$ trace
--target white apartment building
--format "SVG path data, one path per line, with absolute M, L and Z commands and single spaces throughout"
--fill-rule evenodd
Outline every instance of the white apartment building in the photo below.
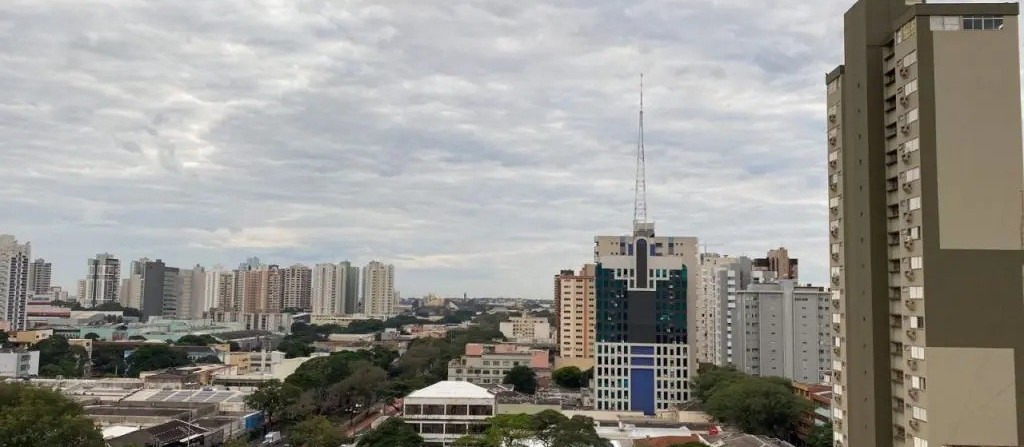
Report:
M 86 307 L 95 307 L 105 303 L 118 301 L 121 280 L 120 269 L 120 261 L 109 253 L 102 253 L 87 261 L 87 275 L 85 281 L 85 290 L 84 301 L 80 303 Z
M 52 273 L 52 264 L 40 258 L 32 262 L 29 266 L 29 272 L 28 283 L 29 295 L 51 295 Z
M 19 244 L 13 235 L 0 235 L 0 321 L 6 322 L 10 329 L 17 330 L 22 330 L 26 328 L 26 321 L 27 301 L 29 294 L 29 270 L 31 251 L 31 243 Z
M 512 317 L 507 321 L 499 323 L 499 329 L 507 339 L 525 343 L 546 343 L 552 341 L 551 325 L 546 318 L 541 317 L 516 316 L 518 317 Z
M 235 305 L 236 273 L 232 270 L 225 270 L 223 266 L 218 265 L 206 272 L 205 279 L 204 296 L 202 302 L 202 308 L 204 312 L 209 312 L 214 309 L 227 311 L 236 310 Z
M 394 288 L 394 266 L 390 264 L 384 264 L 377 261 L 371 261 L 363 270 L 363 304 L 366 315 L 376 318 L 385 319 L 395 315 L 396 295 Z
M 728 288 L 729 282 L 732 281 L 732 292 L 735 292 L 735 279 L 720 278 L 719 272 L 727 267 L 736 263 L 738 258 L 712 253 L 702 253 L 701 258 L 701 264 L 700 287 L 702 292 L 696 303 L 695 355 L 699 363 L 711 363 L 721 365 L 724 359 L 719 349 L 720 345 L 718 341 L 722 336 L 723 325 L 725 321 L 721 316 L 720 308 L 723 294 Z
M 11 378 L 19 378 L 24 377 L 37 376 L 39 372 L 39 351 L 4 351 L 0 353 L 0 377 Z
M 350 262 L 346 261 L 336 264 L 317 264 L 312 273 L 311 297 L 312 313 L 319 315 L 348 315 L 358 313 L 359 268 L 352 266 Z
M 733 364 L 740 370 L 753 375 L 782 377 L 805 383 L 823 383 L 827 372 L 830 368 L 832 342 L 830 336 L 830 292 L 821 287 L 801 286 L 793 280 L 780 280 L 767 283 L 755 282 L 737 294 L 737 309 L 735 325 L 740 329 L 732 341 L 735 354 Z
M 496 397 L 483 388 L 467 382 L 457 381 L 443 381 L 416 391 L 403 398 L 403 417 L 406 423 L 413 427 L 423 438 L 427 447 L 448 447 L 460 438 L 470 434 L 482 434 L 488 426 L 486 420 L 496 414 Z

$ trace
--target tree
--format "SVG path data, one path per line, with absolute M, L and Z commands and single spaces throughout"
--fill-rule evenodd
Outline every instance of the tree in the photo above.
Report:
M 573 418 L 561 421 L 547 428 L 540 432 L 541 439 L 545 439 L 548 447 L 612 447 L 610 441 L 601 438 L 597 433 L 595 428 L 593 419 L 582 416 L 574 416 Z
M 83 338 L 93 340 L 98 340 L 102 338 L 99 335 L 94 332 L 90 332 L 86 334 Z
M 192 363 L 184 352 L 173 350 L 168 346 L 164 344 L 148 344 L 138 348 L 127 358 L 128 364 L 128 374 L 132 377 L 138 377 L 140 372 L 188 365 Z
M 84 416 L 82 406 L 54 391 L 20 383 L 0 383 L 0 444 L 23 447 L 77 446 L 84 447 L 104 447 L 102 434 L 88 417 Z
M 4 331 L 0 331 L 0 347 L 2 347 L 8 343 L 9 341 L 9 337 L 8 333 Z
M 385 328 L 383 321 L 375 319 L 370 319 L 368 320 L 353 320 L 348 326 L 344 328 L 344 333 L 353 334 L 369 334 L 383 331 Z
M 578 389 L 586 384 L 586 374 L 580 368 L 573 366 L 556 369 L 552 374 L 552 378 L 556 384 L 565 388 Z
M 505 376 L 502 383 L 513 385 L 515 391 L 527 394 L 534 394 L 538 385 L 536 373 L 532 369 L 527 366 L 520 365 L 512 368 Z
M 222 364 L 220 358 L 214 355 L 208 355 L 198 359 L 195 363 L 198 364 Z
M 147 340 L 147 338 L 143 336 L 139 335 L 133 335 L 129 337 L 128 336 L 128 340 L 139 341 L 143 341 Z
M 812 428 L 807 440 L 808 447 L 831 447 L 833 444 L 833 428 L 831 424 L 825 424 L 823 425 L 817 425 Z
M 317 416 L 312 418 L 306 419 L 301 422 L 288 432 L 288 440 L 294 445 L 298 447 L 338 447 L 346 440 L 342 432 L 324 416 Z
M 399 327 L 411 324 L 417 324 L 430 323 L 430 320 L 424 320 L 412 315 L 399 315 L 388 319 L 384 321 L 384 326 L 387 328 L 399 328 Z
M 287 407 L 297 402 L 302 390 L 292 385 L 283 383 L 277 380 L 271 380 L 263 384 L 255 391 L 245 398 L 246 405 L 252 408 L 263 412 L 265 416 L 268 425 L 273 425 L 284 412 Z
M 307 357 L 314 351 L 313 347 L 301 341 L 293 339 L 285 339 L 278 345 L 277 349 L 285 353 L 286 358 L 292 359 L 290 358 Z
M 809 408 L 809 404 L 794 394 L 791 388 L 776 381 L 758 377 L 744 376 L 727 384 L 716 386 L 705 404 L 708 413 L 723 422 L 737 426 L 745 432 L 758 435 L 769 435 L 785 439 L 790 437 L 794 427 L 804 411 Z
M 424 440 L 414 429 L 399 418 L 389 418 L 378 427 L 362 436 L 356 447 L 422 447 L 424 444 Z
M 694 381 L 695 397 L 702 402 L 706 402 L 715 391 L 717 387 L 724 387 L 732 383 L 745 377 L 746 375 L 731 366 L 724 367 L 720 367 L 710 364 L 703 364 L 699 366 L 697 378 Z
M 250 444 L 243 438 L 234 438 L 222 444 L 221 443 L 221 447 L 249 447 Z
M 220 341 L 210 335 L 205 334 L 201 335 L 188 334 L 179 338 L 175 344 L 182 346 L 207 346 L 220 343 Z
M 60 376 L 68 378 L 74 378 L 81 377 L 85 364 L 88 360 L 88 353 L 81 346 L 71 346 L 65 337 L 58 335 L 54 335 L 35 344 L 34 348 L 40 352 L 40 364 L 39 375 L 45 377 L 55 377 Z
M 372 404 L 387 380 L 387 372 L 367 361 L 357 361 L 351 367 L 351 373 L 341 381 L 330 386 L 328 390 L 337 403 L 337 407 L 346 410 L 368 406 Z

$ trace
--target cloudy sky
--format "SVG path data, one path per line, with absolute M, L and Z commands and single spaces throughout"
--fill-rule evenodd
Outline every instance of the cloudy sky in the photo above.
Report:
M 164 2 L 4 0 L 0 6 L 0 229 L 33 243 L 33 255 L 53 261 L 56 283 L 71 287 L 85 272 L 85 259 L 106 250 L 125 260 L 146 256 L 178 265 L 236 265 L 249 255 L 277 264 L 377 259 L 396 264 L 398 287 L 406 297 L 435 292 L 451 295 L 550 297 L 552 274 L 591 261 L 594 234 L 625 234 L 631 229 L 638 73 L 645 73 L 650 214 L 662 235 L 698 236 L 710 251 L 755 256 L 782 244 L 801 260 L 803 280 L 824 283 L 827 261 L 823 78 L 841 59 L 841 16 L 849 0 L 733 0 L 387 1 L 205 0 Z

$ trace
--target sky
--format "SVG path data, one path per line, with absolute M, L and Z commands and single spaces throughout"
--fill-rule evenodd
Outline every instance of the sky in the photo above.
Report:
M 174 266 L 235 266 L 251 255 L 276 264 L 382 260 L 396 265 L 396 285 L 404 297 L 426 294 L 551 298 L 553 274 L 593 261 L 593 236 L 627 234 L 631 231 L 639 74 L 644 73 L 649 215 L 663 236 L 697 236 L 708 251 L 754 257 L 782 245 L 800 260 L 802 281 L 825 285 L 828 259 L 824 75 L 841 62 L 842 15 L 852 1 L 750 0 L 369 1 L 243 0 L 144 1 L 6 0 L 0 4 L 0 231 L 32 243 L 33 255 L 53 262 L 55 284 L 71 287 L 85 274 L 86 259 L 100 252 L 112 252 L 125 263 L 138 257 L 160 258 Z

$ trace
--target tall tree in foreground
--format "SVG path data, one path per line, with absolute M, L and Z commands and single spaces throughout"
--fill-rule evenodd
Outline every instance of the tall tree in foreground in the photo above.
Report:
M 54 391 L 18 383 L 0 383 L 0 445 L 5 446 L 32 447 L 104 447 L 101 433 L 90 419 L 83 415 L 83 410 L 81 406 Z
M 383 423 L 377 428 L 369 432 L 362 436 L 357 445 L 359 447 L 421 447 L 425 444 L 423 438 L 409 425 L 399 418 L 390 418 Z

